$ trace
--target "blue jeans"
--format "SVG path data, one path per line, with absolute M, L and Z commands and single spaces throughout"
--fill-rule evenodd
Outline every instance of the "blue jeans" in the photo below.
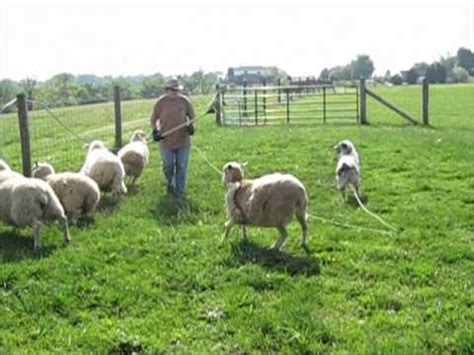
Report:
M 189 146 L 173 149 L 160 148 L 163 162 L 163 170 L 168 186 L 168 191 L 178 196 L 184 195 L 186 187 L 187 169 L 191 147 Z

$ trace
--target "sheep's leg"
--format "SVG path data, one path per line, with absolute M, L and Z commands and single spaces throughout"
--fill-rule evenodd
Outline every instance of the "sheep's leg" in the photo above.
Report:
M 63 230 L 64 236 L 64 240 L 65 244 L 69 244 L 70 240 L 71 242 L 71 237 L 70 237 L 68 221 L 67 217 L 63 216 L 59 218 L 59 222 Z
M 225 231 L 223 237 L 221 241 L 221 244 L 224 244 L 227 240 L 232 227 L 233 227 L 235 223 L 234 222 L 233 220 L 227 220 L 225 223 Z
M 278 230 L 280 234 L 280 236 L 276 243 L 274 244 L 273 249 L 278 250 L 282 250 L 286 242 L 287 237 L 288 235 L 287 231 L 285 227 L 278 227 Z
M 34 246 L 34 250 L 36 250 L 40 248 L 41 246 L 41 235 L 42 223 L 38 221 L 35 221 L 32 226 L 33 228 Z
M 306 213 L 303 211 L 301 212 L 297 212 L 296 215 L 297 219 L 300 224 L 302 228 L 302 236 L 301 247 L 307 252 L 309 252 L 308 241 L 308 236 L 309 230 Z
M 244 240 L 248 240 L 247 228 L 246 225 L 242 225 L 242 237 Z

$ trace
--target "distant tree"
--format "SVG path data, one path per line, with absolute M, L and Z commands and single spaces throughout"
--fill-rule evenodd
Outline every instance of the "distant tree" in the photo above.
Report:
M 10 101 L 15 98 L 17 94 L 19 94 L 22 90 L 20 86 L 17 82 L 11 80 L 5 79 L 4 79 L 0 81 L 0 108 Z
M 457 61 L 459 66 L 469 71 L 474 68 L 474 54 L 470 49 L 464 48 L 462 48 L 462 47 L 458 49 L 457 54 Z
M 338 81 L 351 80 L 352 75 L 352 70 L 350 65 L 345 65 L 347 66 L 338 66 L 334 67 L 329 70 L 329 80 L 334 81 Z
M 31 78 L 27 78 L 20 81 L 20 84 L 24 91 L 27 97 L 28 101 L 27 106 L 29 111 L 33 110 L 33 101 L 32 101 L 34 97 L 33 94 L 35 88 L 37 84 L 36 80 Z
M 426 70 L 428 69 L 429 65 L 428 63 L 424 62 L 418 62 L 420 63 L 415 63 L 412 68 L 413 69 L 417 72 L 418 76 L 421 77 L 426 75 Z
M 453 70 L 448 73 L 448 78 L 451 78 L 451 81 L 454 82 L 463 83 L 467 83 L 469 80 L 469 74 L 466 69 L 462 67 L 457 66 L 453 68 Z
M 68 106 L 77 104 L 77 100 L 72 96 L 72 87 L 74 84 L 75 79 L 74 75 L 67 73 L 62 73 L 54 76 L 42 84 L 38 86 L 38 92 L 37 90 L 36 98 L 46 103 L 51 106 Z
M 330 71 L 326 68 L 324 68 L 320 73 L 318 79 L 318 80 L 323 82 L 331 80 L 330 79 Z
M 434 62 L 436 63 L 431 64 L 427 70 L 426 73 L 426 78 L 429 83 L 446 83 L 447 77 L 447 71 L 445 67 L 440 63 L 438 62 Z
M 142 82 L 140 90 L 140 96 L 144 98 L 153 98 L 161 96 L 164 92 L 165 79 L 162 75 L 158 73 L 151 76 L 146 77 Z
M 383 77 L 384 81 L 387 82 L 391 82 L 392 75 L 391 74 L 390 70 L 387 70 Z
M 357 80 L 361 78 L 370 79 L 375 69 L 374 64 L 370 57 L 367 55 L 357 55 L 357 59 L 351 62 L 352 75 L 351 77 L 353 80 Z
M 135 99 L 138 95 L 140 89 L 138 85 L 133 85 L 130 81 L 123 77 L 118 77 L 113 79 L 113 80 L 109 85 L 110 98 L 111 97 L 113 97 L 113 91 L 115 86 L 119 86 L 120 88 L 120 95 L 121 99 L 126 100 L 128 100 Z
M 417 69 L 412 68 L 406 72 L 406 74 L 405 79 L 407 83 L 411 85 L 416 84 L 419 76 L 416 70 Z
M 444 66 L 447 72 L 451 71 L 456 66 L 457 62 L 457 57 L 453 56 L 450 56 L 448 52 L 448 55 L 445 57 L 441 57 L 439 61 L 440 64 Z
M 399 74 L 394 74 L 396 75 L 392 76 L 390 82 L 394 85 L 402 85 L 403 81 L 403 79 L 401 75 Z

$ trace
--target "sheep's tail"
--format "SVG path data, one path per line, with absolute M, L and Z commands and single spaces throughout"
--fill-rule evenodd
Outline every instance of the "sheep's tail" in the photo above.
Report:
M 374 213 L 369 210 L 368 209 L 363 203 L 360 198 L 355 188 L 351 185 L 350 186 L 357 201 L 362 210 L 385 226 L 392 230 L 397 231 L 397 228 L 384 221 L 381 217 Z
M 301 194 L 299 199 L 296 204 L 295 214 L 298 220 L 303 225 L 303 221 L 307 221 L 308 217 L 309 217 L 307 213 L 307 208 L 309 200 L 307 193 L 305 188 L 302 188 L 302 194 Z

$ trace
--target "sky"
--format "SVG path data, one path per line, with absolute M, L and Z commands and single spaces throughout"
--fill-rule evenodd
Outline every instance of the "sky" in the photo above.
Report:
M 454 55 L 460 46 L 474 49 L 474 6 L 465 1 L 407 1 L 387 2 L 333 1 L 324 3 L 288 1 L 255 1 L 186 3 L 177 1 L 165 3 L 83 1 L 79 4 L 62 2 L 0 2 L 0 78 L 21 79 L 29 76 L 42 81 L 58 73 L 109 75 L 131 75 L 161 73 L 168 75 L 192 72 L 198 70 L 226 72 L 228 67 L 244 65 L 277 66 L 293 76 L 318 75 L 324 67 L 347 64 L 359 54 L 368 54 L 373 59 L 377 74 L 383 75 L 387 69 L 393 73 L 410 68 L 413 63 L 423 61 L 432 62 L 449 53 Z

